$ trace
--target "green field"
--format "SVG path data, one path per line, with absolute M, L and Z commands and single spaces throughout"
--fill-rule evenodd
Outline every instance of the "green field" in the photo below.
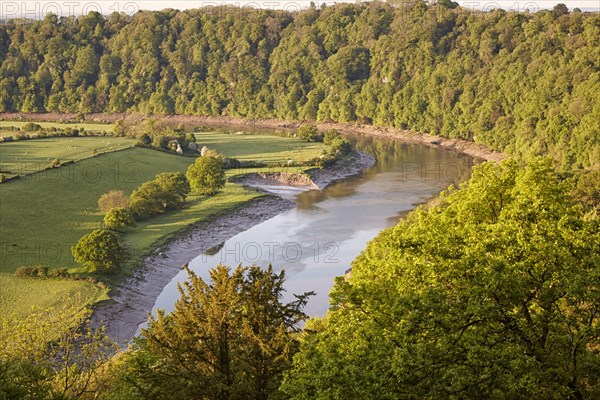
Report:
M 0 185 L 0 221 L 1 245 L 0 272 L 11 272 L 21 265 L 43 264 L 52 267 L 72 267 L 76 266 L 70 255 L 70 247 L 76 243 L 81 236 L 100 226 L 103 216 L 97 209 L 97 201 L 100 195 L 114 189 L 123 190 L 128 194 L 142 183 L 155 177 L 158 173 L 168 171 L 185 171 L 187 167 L 195 159 L 142 148 L 133 148 L 121 151 L 109 153 L 55 169 L 45 171 Z
M 24 175 L 48 168 L 53 160 L 57 158 L 60 162 L 75 161 L 91 157 L 95 155 L 125 149 L 135 145 L 135 140 L 121 137 L 56 137 L 36 140 L 24 140 L 4 143 L 0 143 L 0 172 L 8 177 L 16 175 Z
M 214 196 L 209 197 L 201 196 L 191 196 L 188 200 L 188 205 L 184 209 L 160 215 L 138 223 L 136 228 L 129 231 L 124 235 L 124 239 L 133 249 L 130 262 L 128 268 L 135 267 L 150 250 L 162 244 L 176 233 L 197 222 L 209 219 L 227 212 L 247 202 L 264 195 L 252 190 L 248 190 L 239 185 L 227 183 L 226 187 L 220 192 Z
M 56 268 L 74 268 L 78 265 L 72 260 L 70 249 L 81 236 L 100 226 L 103 216 L 97 209 L 97 201 L 100 195 L 111 190 L 122 190 L 127 194 L 144 182 L 153 178 L 160 172 L 175 171 L 185 172 L 188 166 L 194 159 L 148 149 L 136 147 L 91 158 L 68 165 L 27 176 L 22 179 L 5 183 L 0 186 L 0 272 L 12 272 L 20 266 L 41 264 Z M 140 224 L 138 228 L 127 235 L 140 254 L 149 250 L 153 243 L 192 223 L 236 206 L 257 196 L 255 192 L 246 190 L 237 185 L 229 184 L 219 195 L 205 199 L 191 197 L 187 209 L 153 218 Z M 237 145 L 225 146 L 225 142 L 232 135 L 210 134 L 213 139 L 212 144 L 221 144 L 220 150 L 227 156 L 251 159 L 247 146 L 242 146 L 239 141 L 246 139 L 239 135 L 232 136 Z M 307 144 L 302 151 L 294 154 L 296 161 L 310 158 L 312 153 L 319 150 L 322 145 Z M 271 152 L 264 151 L 259 155 L 292 153 L 282 144 L 275 148 L 268 139 L 265 145 Z M 287 142 L 298 144 L 295 139 L 276 138 L 278 143 Z M 241 170 L 228 170 L 228 176 L 238 174 Z M 92 138 L 75 138 L 72 140 L 83 140 Z M 271 140 L 271 136 L 259 135 Z M 254 141 L 255 150 L 259 145 Z
M 44 265 L 53 268 L 68 268 L 73 272 L 82 272 L 80 266 L 72 259 L 70 248 L 84 235 L 101 226 L 103 215 L 97 208 L 97 200 L 102 194 L 112 190 L 122 190 L 128 195 L 143 182 L 153 179 L 159 172 L 184 171 L 195 159 L 146 148 L 132 147 L 133 140 L 109 137 L 80 137 L 23 141 L 0 144 L 1 161 L 4 169 L 17 163 L 30 163 L 43 162 L 53 158 L 81 160 L 74 163 L 28 175 L 0 185 L 0 294 L 1 318 L 13 313 L 26 313 L 32 306 L 51 307 L 67 295 L 79 292 L 86 303 L 95 303 L 106 296 L 106 291 L 91 283 L 80 281 L 49 279 L 19 278 L 11 274 L 20 266 Z M 191 224 L 220 215 L 262 195 L 229 182 L 220 193 L 212 197 L 190 196 L 184 209 L 157 216 L 142 222 L 123 236 L 131 250 L 131 256 L 122 273 L 106 278 L 115 284 L 137 266 L 145 255 Z M 323 148 L 323 144 L 307 143 L 299 140 L 265 135 L 233 135 L 218 133 L 198 133 L 198 144 L 216 149 L 226 157 L 269 162 L 281 162 L 290 159 L 301 162 L 319 155 Z M 268 170 L 264 169 L 228 170 L 227 176 L 256 171 Z M 92 149 L 106 153 L 90 158 Z M 294 172 L 302 172 L 296 166 Z
M 197 143 L 199 147 L 206 146 L 212 149 L 215 149 L 226 157 L 233 157 L 243 160 L 247 160 L 262 161 L 268 163 L 277 163 L 286 162 L 291 159 L 297 162 L 304 162 L 320 156 L 324 147 L 322 143 L 310 142 L 294 138 L 289 138 L 263 134 L 259 134 L 247 133 L 243 134 L 211 132 L 196 134 Z
M 11 274 L 0 274 L 0 320 L 10 317 L 13 313 L 19 316 L 23 316 L 30 312 L 33 307 L 44 308 L 63 306 L 65 301 L 76 301 L 78 305 L 92 304 L 107 298 L 107 289 L 100 288 L 97 284 L 81 281 L 58 279 L 39 279 L 27 277 L 17 277 Z
M 67 123 L 45 122 L 32 122 L 41 126 L 45 129 L 54 128 L 60 129 L 71 128 L 85 129 L 86 131 L 105 132 L 113 132 L 114 124 L 85 123 Z M 10 127 L 16 127 L 20 128 L 29 123 L 29 121 L 0 121 L 0 136 L 14 135 L 14 134 L 19 132 L 3 130 L 3 128 Z

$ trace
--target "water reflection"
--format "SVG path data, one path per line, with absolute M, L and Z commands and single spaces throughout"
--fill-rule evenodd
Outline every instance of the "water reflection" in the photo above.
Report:
M 406 211 L 427 200 L 447 187 L 469 177 L 472 162 L 470 158 L 452 152 L 416 145 L 362 136 L 353 136 L 357 148 L 374 156 L 377 164 L 360 175 L 334 184 L 322 191 L 310 191 L 297 194 L 290 190 L 285 193 L 293 194 L 298 206 L 235 236 L 221 245 L 200 255 L 190 262 L 190 268 L 207 280 L 209 269 L 220 263 L 235 267 L 238 263 L 265 265 L 272 264 L 276 270 L 285 269 L 287 277 L 286 288 L 289 294 L 314 290 L 317 294 L 307 305 L 307 312 L 312 315 L 323 315 L 328 307 L 328 293 L 335 276 L 341 275 L 351 266 L 351 262 L 382 229 L 393 226 Z M 167 285 L 158 299 L 155 307 L 171 310 L 179 295 L 175 284 L 187 277 L 183 272 Z

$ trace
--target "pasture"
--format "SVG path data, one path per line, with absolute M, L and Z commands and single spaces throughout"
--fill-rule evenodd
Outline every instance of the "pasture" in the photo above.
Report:
M 100 195 L 111 190 L 121 190 L 129 194 L 142 183 L 155 177 L 158 173 L 168 171 L 179 171 L 184 172 L 194 159 L 143 148 L 133 148 L 121 151 L 109 153 L 58 168 L 48 170 L 0 185 L 0 256 L 0 272 L 13 272 L 18 266 L 40 264 L 56 267 L 77 267 L 70 254 L 70 247 L 76 243 L 81 236 L 100 226 L 103 216 L 97 209 L 97 201 Z
M 79 160 L 73 163 L 27 175 L 20 179 L 0 184 L 0 308 L 0 319 L 13 313 L 20 314 L 27 313 L 32 306 L 50 307 L 78 293 L 84 304 L 92 304 L 107 297 L 107 291 L 94 284 L 82 281 L 17 277 L 13 273 L 20 266 L 44 265 L 53 268 L 66 268 L 75 273 L 84 272 L 72 258 L 70 248 L 84 235 L 101 226 L 103 215 L 97 208 L 97 200 L 104 193 L 114 190 L 122 190 L 129 195 L 135 188 L 162 172 L 185 172 L 195 158 L 180 156 L 147 148 L 131 147 L 135 142 L 131 139 L 108 137 L 76 137 L 11 142 L 0 144 L 0 159 L 4 169 L 12 168 L 19 163 L 45 163 L 48 159 Z M 263 195 L 233 183 L 229 183 L 216 196 L 190 196 L 184 209 L 170 212 L 139 222 L 137 227 L 124 234 L 123 238 L 130 247 L 131 257 L 119 275 L 101 278 L 116 284 L 142 261 L 142 257 L 194 223 L 228 212 L 244 203 Z M 319 143 L 308 143 L 295 139 L 261 135 L 233 135 L 218 133 L 202 133 L 197 135 L 199 145 L 214 148 L 227 157 L 268 162 L 285 162 L 289 159 L 300 162 L 314 158 L 322 152 L 323 145 Z M 227 177 L 239 174 L 267 169 L 227 170 Z M 268 171 L 284 170 L 288 168 L 272 168 Z M 92 150 L 102 154 L 92 157 Z
M 0 172 L 8 177 L 16 175 L 27 175 L 50 167 L 53 160 L 57 159 L 62 163 L 69 161 L 78 161 L 96 155 L 125 149 L 134 146 L 136 141 L 132 139 L 120 137 L 55 137 L 50 138 L 31 140 L 23 140 L 11 142 L 0 143 Z
M 52 279 L 39 279 L 28 277 L 18 277 L 12 274 L 0 274 L 0 321 L 14 315 L 21 317 L 25 316 L 35 308 L 59 307 L 65 305 L 65 302 L 74 302 L 79 306 L 90 305 L 108 298 L 107 294 L 108 290 L 100 287 L 96 284 L 80 280 Z
M 217 151 L 227 157 L 232 157 L 242 160 L 247 160 L 262 161 L 266 163 L 284 163 L 291 159 L 297 162 L 305 162 L 320 156 L 324 147 L 322 143 L 310 142 L 295 138 L 290 138 L 264 134 L 244 133 L 234 133 L 207 132 L 196 134 L 196 138 L 199 148 L 206 146 Z
M 101 226 L 103 215 L 97 208 L 97 200 L 102 194 L 112 190 L 122 190 L 128 195 L 143 182 L 153 179 L 159 172 L 184 171 L 195 159 L 144 148 L 135 147 L 119 151 L 114 151 L 57 168 L 53 168 L 0 185 L 0 273 L 13 273 L 19 266 L 40 264 L 55 268 L 77 268 L 77 264 L 72 260 L 70 249 L 80 237 Z M 185 209 L 152 218 L 140 224 L 126 239 L 134 243 L 138 255 L 149 251 L 154 243 L 172 235 L 179 230 L 190 224 L 232 208 L 257 196 L 257 192 L 246 190 L 236 184 L 228 184 L 219 195 L 207 198 L 191 196 Z M 202 134 L 203 139 L 212 137 L 212 141 L 199 140 L 219 150 L 226 156 L 244 159 L 256 159 L 260 156 L 270 155 L 270 161 L 282 155 L 288 156 L 297 161 L 310 159 L 321 148 L 323 144 L 305 143 L 295 139 L 282 138 L 263 135 L 251 135 L 265 138 L 264 150 L 253 140 L 254 151 L 263 151 L 254 158 L 249 152 L 242 135 L 215 134 Z M 296 152 L 284 142 L 299 144 L 301 151 Z M 13 143 L 0 144 L 0 151 L 4 153 L 4 147 L 11 149 Z M 227 176 L 239 174 L 241 170 L 229 170 Z M 87 142 L 99 138 L 71 138 Z M 47 150 L 40 150 L 38 154 L 31 154 L 33 160 Z M 236 144 L 227 144 L 228 139 Z M 116 138 L 100 138 L 111 140 Z

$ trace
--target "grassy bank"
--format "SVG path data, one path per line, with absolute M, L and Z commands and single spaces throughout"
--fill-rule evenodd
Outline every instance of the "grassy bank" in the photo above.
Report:
M 13 312 L 24 313 L 33 306 L 50 307 L 66 296 L 81 292 L 82 302 L 93 303 L 105 297 L 107 292 L 94 284 L 83 281 L 23 278 L 12 275 L 19 266 L 44 265 L 51 269 L 67 268 L 72 272 L 82 272 L 80 266 L 72 259 L 70 248 L 84 235 L 101 225 L 103 215 L 97 208 L 97 200 L 102 194 L 112 190 L 122 190 L 128 195 L 143 182 L 153 179 L 159 172 L 184 171 L 195 159 L 146 148 L 134 147 L 115 152 L 117 146 L 132 146 L 133 140 L 109 137 L 104 138 L 87 137 L 83 138 L 59 138 L 0 144 L 3 164 L 34 162 L 51 158 L 82 160 L 71 164 L 28 175 L 23 178 L 0 185 L 0 283 L 0 304 L 3 309 L 0 318 Z M 228 212 L 262 195 L 230 182 L 217 196 L 190 196 L 184 209 L 167 213 L 141 222 L 123 236 L 130 248 L 130 259 L 120 274 L 108 278 L 111 284 L 117 283 L 139 265 L 145 255 L 191 225 Z M 322 144 L 304 142 L 298 139 L 256 134 L 231 134 L 211 132 L 197 135 L 199 145 L 215 149 L 225 156 L 239 159 L 281 163 L 291 159 L 302 163 L 319 155 L 323 148 Z M 227 170 L 228 177 L 239 174 L 274 169 Z M 107 153 L 92 158 L 91 151 L 103 143 Z M 299 168 L 284 168 L 294 172 Z M 10 303 L 20 304 L 11 308 Z
M 23 316 L 31 312 L 33 308 L 44 308 L 64 306 L 66 302 L 75 302 L 80 306 L 92 304 L 108 298 L 108 289 L 102 288 L 96 284 L 84 281 L 57 279 L 39 279 L 28 277 L 20 277 L 10 274 L 0 274 L 0 320 L 7 318 L 12 315 Z
M 232 183 L 227 183 L 224 189 L 216 195 L 211 197 L 201 196 L 190 196 L 186 208 L 160 215 L 138 223 L 137 227 L 124 235 L 124 239 L 131 248 L 129 261 L 120 275 L 113 277 L 113 280 L 117 280 L 126 275 L 143 261 L 143 257 L 156 248 L 161 246 L 179 233 L 186 230 L 192 225 L 227 213 L 248 202 L 264 195 Z

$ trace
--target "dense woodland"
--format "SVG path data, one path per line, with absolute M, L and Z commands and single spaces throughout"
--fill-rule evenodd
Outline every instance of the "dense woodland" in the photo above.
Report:
M 114 13 L 106 18 L 94 12 L 79 18 L 59 18 L 51 14 L 41 21 L 12 20 L 0 25 L 0 111 L 54 112 L 137 112 L 153 114 L 199 114 L 370 123 L 472 140 L 526 159 L 537 154 L 551 154 L 565 169 L 595 166 L 600 158 L 600 14 L 567 11 L 564 6 L 531 14 L 501 11 L 471 13 L 446 0 L 430 6 L 421 0 L 411 6 L 382 3 L 344 4 L 292 13 L 251 9 L 213 8 L 183 11 L 141 12 L 131 17 Z

